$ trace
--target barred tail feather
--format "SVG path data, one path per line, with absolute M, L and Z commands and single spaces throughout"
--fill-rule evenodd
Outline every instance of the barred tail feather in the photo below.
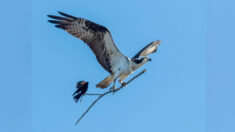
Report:
M 114 76 L 112 75 L 105 78 L 105 79 L 95 86 L 98 88 L 99 87 L 103 89 L 108 87 L 113 81 Z

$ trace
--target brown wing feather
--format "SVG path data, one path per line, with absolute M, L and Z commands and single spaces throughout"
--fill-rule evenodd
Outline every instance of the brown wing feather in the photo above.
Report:
M 149 54 L 156 52 L 157 50 L 158 45 L 160 45 L 161 41 L 162 40 L 158 40 L 153 42 L 152 42 L 139 51 L 132 59 L 133 59 L 137 58 L 141 56 L 147 56 Z
M 104 36 L 107 32 L 111 38 L 111 35 L 107 28 L 90 21 L 82 18 L 78 18 L 61 12 L 58 13 L 65 17 L 50 15 L 47 16 L 56 20 L 47 20 L 51 23 L 57 24 L 55 26 L 64 30 L 85 42 L 92 50 L 96 56 L 97 59 L 104 69 L 111 73 L 112 73 L 111 66 L 112 68 L 111 61 L 111 54 L 115 52 L 118 52 L 118 54 L 122 55 L 115 45 L 113 41 L 111 42 L 106 42 L 104 39 Z M 106 45 L 107 45 L 107 43 L 112 47 L 108 49 Z

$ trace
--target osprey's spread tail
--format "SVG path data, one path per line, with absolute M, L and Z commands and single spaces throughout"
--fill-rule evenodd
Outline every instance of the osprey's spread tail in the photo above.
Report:
M 111 75 L 107 77 L 102 81 L 98 84 L 97 83 L 96 87 L 99 87 L 103 89 L 108 87 L 113 81 L 114 77 L 114 75 Z

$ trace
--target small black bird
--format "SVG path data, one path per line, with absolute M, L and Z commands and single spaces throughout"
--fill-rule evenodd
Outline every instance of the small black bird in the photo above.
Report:
M 88 82 L 83 81 L 79 81 L 76 86 L 77 89 L 73 94 L 74 101 L 77 103 L 80 97 L 87 92 L 88 88 Z

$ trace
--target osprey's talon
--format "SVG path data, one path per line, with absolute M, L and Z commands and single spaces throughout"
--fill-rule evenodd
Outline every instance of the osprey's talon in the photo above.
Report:
M 127 83 L 126 82 L 122 82 L 121 84 L 123 88 L 124 86 L 127 87 Z
M 116 87 L 114 86 L 113 85 L 110 89 L 111 92 L 113 92 L 113 95 L 116 91 Z

